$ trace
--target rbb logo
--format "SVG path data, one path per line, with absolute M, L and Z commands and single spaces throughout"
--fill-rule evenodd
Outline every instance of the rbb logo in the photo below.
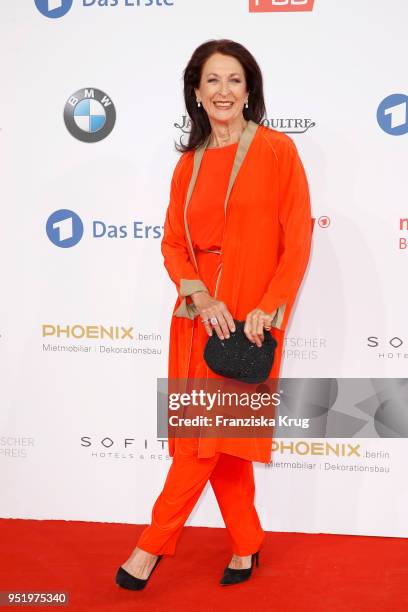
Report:
M 313 11 L 314 0 L 249 0 L 249 12 L 280 12 Z

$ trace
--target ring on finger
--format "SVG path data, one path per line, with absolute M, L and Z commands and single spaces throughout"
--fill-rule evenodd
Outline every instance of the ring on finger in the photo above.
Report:
M 217 325 L 218 323 L 218 319 L 215 317 L 211 317 L 210 321 L 212 325 Z

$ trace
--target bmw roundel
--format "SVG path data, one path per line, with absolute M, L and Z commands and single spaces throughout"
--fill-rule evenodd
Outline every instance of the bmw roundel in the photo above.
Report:
M 96 88 L 89 87 L 81 89 L 70 95 L 65 104 L 64 111 L 64 119 L 66 127 L 73 137 L 84 142 L 97 142 L 108 136 L 112 130 L 114 126 L 116 118 L 116 111 L 113 103 L 109 96 L 104 92 Z

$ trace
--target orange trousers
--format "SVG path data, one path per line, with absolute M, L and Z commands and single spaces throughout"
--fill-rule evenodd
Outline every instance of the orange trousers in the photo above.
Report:
M 174 555 L 178 539 L 185 523 L 209 479 L 221 511 L 231 542 L 233 555 L 246 556 L 258 551 L 265 536 L 254 503 L 255 486 L 252 461 L 223 453 L 218 453 L 212 458 L 197 458 L 198 438 L 177 438 L 175 452 L 162 491 L 156 500 L 152 510 L 151 524 L 143 530 L 137 543 L 138 547 L 153 554 Z

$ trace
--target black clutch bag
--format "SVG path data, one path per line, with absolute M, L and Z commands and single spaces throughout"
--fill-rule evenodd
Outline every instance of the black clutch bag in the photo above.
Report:
M 263 330 L 264 340 L 260 348 L 248 339 L 243 331 L 245 322 L 234 319 L 236 331 L 231 333 L 228 339 L 221 340 L 215 332 L 209 337 L 204 350 L 204 359 L 211 370 L 219 375 L 248 383 L 260 383 L 265 381 L 268 377 L 272 368 L 277 342 L 268 330 Z

